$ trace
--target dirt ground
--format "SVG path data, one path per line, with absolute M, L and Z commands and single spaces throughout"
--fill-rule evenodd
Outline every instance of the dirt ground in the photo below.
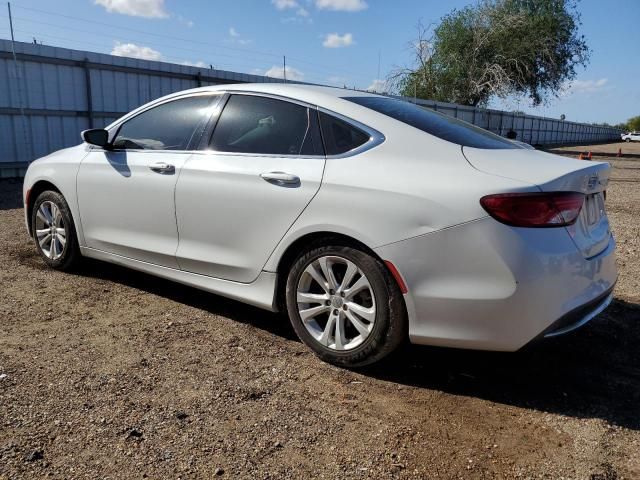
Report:
M 297 339 L 284 316 L 267 313 L 242 304 L 108 264 L 89 262 L 77 274 L 64 274 L 44 268 L 25 232 L 18 184 L 0 183 L 0 478 L 267 478 L 528 478 L 609 480 L 640 477 L 640 160 L 613 160 L 613 179 L 608 190 L 608 209 L 618 243 L 619 280 L 613 305 L 602 315 L 576 334 L 540 343 L 512 355 L 409 346 L 385 363 L 357 373 L 320 363 Z
M 577 145 L 561 147 L 555 147 L 548 150 L 551 152 L 564 155 L 577 157 L 581 153 L 586 154 L 592 151 L 592 159 L 594 156 L 596 160 L 608 160 L 608 158 L 617 158 L 619 153 L 623 159 L 630 158 L 635 159 L 640 158 L 640 142 L 629 142 L 617 141 L 619 142 L 603 143 L 592 145 Z

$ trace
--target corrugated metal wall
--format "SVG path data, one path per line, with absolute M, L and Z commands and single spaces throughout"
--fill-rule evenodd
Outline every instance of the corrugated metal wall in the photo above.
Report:
M 468 106 L 425 100 L 404 99 L 469 122 L 503 136 L 510 130 L 514 130 L 517 134 L 517 140 L 534 145 L 546 145 L 580 143 L 586 144 L 620 139 L 620 130 L 614 127 L 598 126 L 555 119 L 490 109 L 482 109 Z
M 13 57 L 10 40 L 0 40 L 0 177 L 20 176 L 30 161 L 59 149 L 80 143 L 80 132 L 88 128 L 105 126 L 129 111 L 156 98 L 176 91 L 214 84 L 260 82 L 279 82 L 280 80 L 269 77 L 113 56 L 104 54 L 16 42 L 17 70 Z
M 105 126 L 123 114 L 154 99 L 172 92 L 211 84 L 258 82 L 281 82 L 275 78 L 159 62 L 133 59 L 91 52 L 16 42 L 17 70 L 13 57 L 10 40 L 0 40 L 0 176 L 21 176 L 29 161 L 59 149 L 78 144 L 80 140 L 79 133 L 86 128 Z M 462 119 L 503 135 L 510 129 L 516 130 L 519 140 L 535 144 L 546 144 L 602 141 L 619 138 L 619 130 L 609 127 L 601 127 L 558 120 L 437 102 L 418 100 L 419 104 Z

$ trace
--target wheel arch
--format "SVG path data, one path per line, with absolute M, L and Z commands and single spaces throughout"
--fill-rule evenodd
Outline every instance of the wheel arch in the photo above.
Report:
M 386 261 L 379 256 L 373 249 L 361 241 L 349 235 L 330 231 L 318 231 L 305 234 L 297 238 L 287 246 L 278 260 L 276 268 L 276 283 L 275 290 L 274 305 L 278 311 L 286 311 L 285 289 L 287 281 L 288 272 L 298 256 L 302 253 L 318 245 L 332 242 L 357 248 L 367 253 L 382 262 L 391 276 L 398 283 L 395 273 L 390 269 Z
M 27 218 L 27 226 L 29 235 L 33 237 L 31 221 L 34 204 L 39 195 L 45 191 L 55 191 L 64 197 L 61 191 L 58 187 L 48 180 L 38 180 L 28 189 L 25 201 L 25 206 Z

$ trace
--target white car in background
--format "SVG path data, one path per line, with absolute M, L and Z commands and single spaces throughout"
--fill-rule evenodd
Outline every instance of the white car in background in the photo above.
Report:
M 635 132 L 630 132 L 621 134 L 621 138 L 622 140 L 627 142 L 636 141 L 640 141 L 640 132 L 637 132 L 633 131 Z
M 607 163 L 583 162 L 528 149 L 472 125 L 393 98 L 324 87 L 280 84 L 212 86 L 173 94 L 144 105 L 105 128 L 83 131 L 84 144 L 53 153 L 30 164 L 24 183 L 25 222 L 45 263 L 64 271 L 86 256 L 130 267 L 274 311 L 285 310 L 301 340 L 325 361 L 352 368 L 380 360 L 408 338 L 413 343 L 514 352 L 535 338 L 563 334 L 584 324 L 609 305 L 616 277 L 615 244 L 605 211 L 604 194 L 611 169 Z

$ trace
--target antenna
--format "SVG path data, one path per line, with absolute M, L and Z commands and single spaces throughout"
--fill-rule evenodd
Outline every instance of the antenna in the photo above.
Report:
M 283 55 L 283 75 L 284 83 L 287 83 L 286 70 L 286 56 Z

